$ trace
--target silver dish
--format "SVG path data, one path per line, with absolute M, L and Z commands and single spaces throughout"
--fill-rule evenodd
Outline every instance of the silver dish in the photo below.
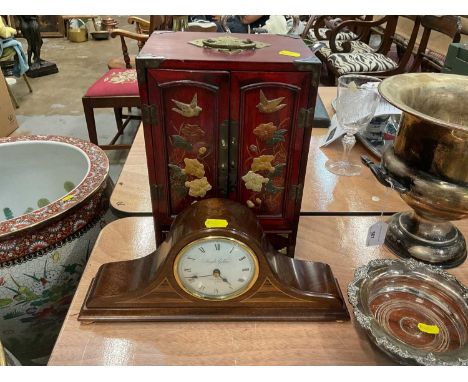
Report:
M 348 285 L 348 298 L 353 307 L 355 317 L 360 326 L 366 331 L 370 338 L 382 351 L 401 364 L 418 365 L 468 365 L 468 289 L 453 276 L 442 269 L 421 263 L 413 259 L 405 260 L 377 259 L 356 270 L 353 281 Z

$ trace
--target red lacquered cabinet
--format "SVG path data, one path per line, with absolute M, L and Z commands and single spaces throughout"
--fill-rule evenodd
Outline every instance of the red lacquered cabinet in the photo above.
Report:
M 224 197 L 244 203 L 254 211 L 273 245 L 277 248 L 286 248 L 291 257 L 294 251 L 310 137 L 320 71 L 320 62 L 301 40 L 286 36 L 233 34 L 229 36 L 270 44 L 262 49 L 230 52 L 191 45 L 190 41 L 221 36 L 220 34 L 187 32 L 163 33 L 154 32 L 137 58 L 137 68 L 141 99 L 150 185 L 157 243 L 161 243 L 175 216 L 192 203 L 203 198 Z

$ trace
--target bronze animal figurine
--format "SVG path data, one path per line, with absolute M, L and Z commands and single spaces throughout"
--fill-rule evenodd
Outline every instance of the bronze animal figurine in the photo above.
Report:
M 28 47 L 27 51 L 28 55 L 28 64 L 31 69 L 41 65 L 43 61 L 40 57 L 41 48 L 43 44 L 43 42 L 39 28 L 38 16 L 19 16 L 20 24 L 20 28 L 24 37 L 28 43 Z

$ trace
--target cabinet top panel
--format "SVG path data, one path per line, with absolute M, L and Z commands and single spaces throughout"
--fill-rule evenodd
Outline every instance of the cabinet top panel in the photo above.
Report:
M 287 71 L 307 71 L 316 70 L 320 66 L 320 62 L 300 38 L 265 34 L 233 34 L 198 32 L 178 32 L 156 31 L 151 36 L 138 56 L 139 65 L 150 68 L 193 69 L 257 70 L 266 71 L 272 70 Z M 272 44 L 263 48 L 231 53 L 214 49 L 195 46 L 189 42 L 200 39 L 211 39 L 226 36 Z

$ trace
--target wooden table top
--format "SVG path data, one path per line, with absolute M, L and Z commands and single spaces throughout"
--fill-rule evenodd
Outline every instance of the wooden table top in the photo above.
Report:
M 355 214 L 376 214 L 382 212 L 388 213 L 409 209 L 397 194 L 379 184 L 368 168 L 363 168 L 361 176 L 349 177 L 337 176 L 327 171 L 324 166 L 327 159 L 337 159 L 341 157 L 342 146 L 339 140 L 324 148 L 319 148 L 320 143 L 327 130 L 323 128 L 313 128 L 302 201 L 301 214 L 305 215 L 324 214 L 338 214 L 351 212 Z M 118 212 L 124 215 L 152 215 L 151 200 L 149 188 L 143 130 L 140 126 L 129 154 L 118 181 L 111 197 L 111 205 Z M 330 103 L 336 97 L 336 87 L 319 87 L 319 94 L 329 115 L 335 114 Z M 358 142 L 351 152 L 351 159 L 359 163 L 361 154 L 373 155 Z
M 151 217 L 129 217 L 112 222 L 104 228 L 94 248 L 83 275 L 50 359 L 49 365 L 392 365 L 392 361 L 372 345 L 365 334 L 358 326 L 354 319 L 351 306 L 347 303 L 353 320 L 346 322 L 325 322 L 315 323 L 293 322 L 261 322 L 125 323 L 81 323 L 76 319 L 91 281 L 101 263 L 138 258 L 150 253 L 155 249 L 153 222 Z M 396 258 L 386 247 L 366 247 L 365 243 L 368 227 L 381 218 L 373 216 L 302 216 L 300 220 L 296 251 L 296 258 L 329 263 L 345 297 L 356 267 L 366 264 L 373 258 Z M 468 281 L 468 261 L 465 264 L 449 271 L 466 285 Z M 468 221 L 455 223 L 468 238 Z

